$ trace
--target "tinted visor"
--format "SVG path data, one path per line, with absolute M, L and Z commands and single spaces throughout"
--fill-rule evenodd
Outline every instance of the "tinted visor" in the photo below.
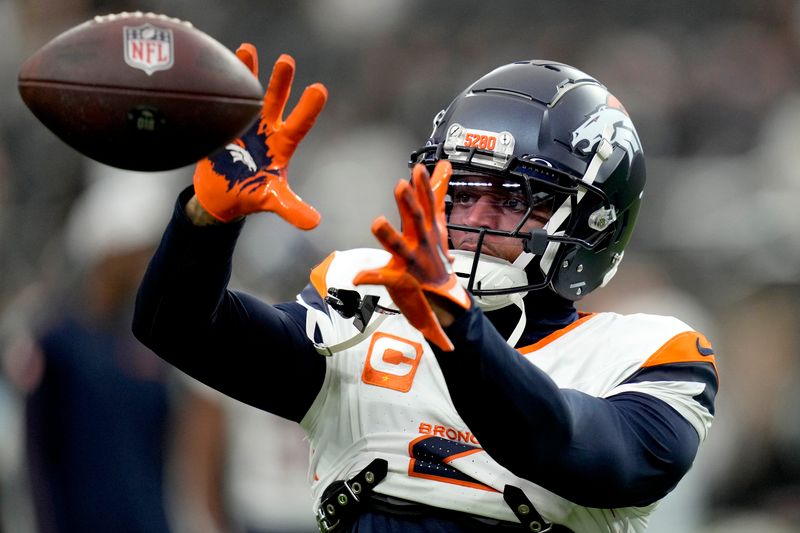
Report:
M 557 194 L 530 180 L 516 179 L 457 171 L 450 179 L 447 200 L 448 221 L 453 224 L 478 228 L 483 227 L 506 232 L 523 232 L 542 227 L 549 220 L 558 204 Z

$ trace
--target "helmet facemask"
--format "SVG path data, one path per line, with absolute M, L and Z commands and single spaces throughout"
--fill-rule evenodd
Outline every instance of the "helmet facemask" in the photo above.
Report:
M 528 292 L 530 284 L 525 269 L 529 260 L 530 243 L 548 222 L 555 209 L 564 199 L 565 195 L 530 180 L 518 177 L 456 168 L 450 182 L 446 199 L 449 243 L 452 255 L 456 258 L 454 269 L 466 287 L 484 308 L 502 307 L 511 301 L 504 295 Z
M 566 172 L 556 169 L 543 160 L 511 158 L 503 168 L 491 168 L 471 158 L 448 158 L 440 145 L 427 147 L 412 155 L 412 160 L 428 162 L 433 154 L 450 159 L 454 169 L 446 200 L 450 252 L 455 258 L 454 269 L 465 287 L 484 310 L 497 309 L 516 302 L 509 295 L 525 296 L 529 292 L 549 287 L 558 268 L 551 268 L 554 257 L 576 247 L 592 250 L 601 245 L 604 237 L 614 231 L 613 208 L 603 191 Z M 602 229 L 589 233 L 576 231 L 581 221 L 576 217 L 578 201 L 597 204 L 600 212 L 608 212 L 609 221 Z M 489 150 L 473 149 L 471 154 L 483 152 L 491 156 Z M 584 238 L 575 238 L 576 234 L 583 234 Z M 485 211 L 483 222 L 480 211 Z

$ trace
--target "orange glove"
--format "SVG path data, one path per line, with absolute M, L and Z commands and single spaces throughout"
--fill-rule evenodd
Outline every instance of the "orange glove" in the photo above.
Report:
M 327 90 L 322 84 L 316 83 L 306 88 L 297 105 L 284 122 L 282 117 L 290 92 L 295 70 L 295 61 L 290 55 L 282 54 L 275 63 L 259 117 L 245 134 L 215 154 L 197 163 L 194 175 L 195 194 L 202 207 L 218 220 L 225 222 L 259 211 L 274 212 L 298 228 L 307 230 L 318 226 L 320 214 L 291 190 L 287 180 L 288 163 L 297 146 L 312 127 L 327 100 Z M 235 53 L 254 74 L 258 75 L 257 51 L 253 45 L 245 43 Z
M 413 168 L 411 184 L 405 181 L 398 182 L 394 192 L 401 219 L 402 234 L 398 233 L 384 217 L 377 218 L 372 225 L 372 231 L 384 248 L 393 255 L 388 264 L 380 268 L 359 272 L 354 279 L 355 285 L 366 284 L 384 285 L 395 303 L 412 325 L 421 331 L 426 338 L 443 350 L 451 351 L 455 348 L 444 331 L 426 295 L 437 295 L 464 309 L 468 309 L 472 302 L 466 291 L 459 283 L 451 267 L 452 259 L 448 253 L 444 198 L 452 171 L 450 162 L 443 160 L 438 163 L 431 178 L 423 165 L 418 164 Z

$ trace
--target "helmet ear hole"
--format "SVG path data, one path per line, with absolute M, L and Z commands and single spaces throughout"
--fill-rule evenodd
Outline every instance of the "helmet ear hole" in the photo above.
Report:
M 572 274 L 575 268 L 575 260 L 578 253 L 578 249 L 572 246 L 566 247 L 562 245 L 553 262 L 550 268 L 556 271 L 552 273 L 551 289 L 560 296 L 570 300 L 574 300 L 578 299 L 574 290 L 570 290 L 569 286 L 573 279 Z

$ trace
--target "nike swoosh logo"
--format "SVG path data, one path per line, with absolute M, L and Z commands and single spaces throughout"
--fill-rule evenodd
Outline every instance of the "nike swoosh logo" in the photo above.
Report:
M 703 356 L 707 356 L 714 355 L 714 351 L 712 347 L 707 347 L 701 346 L 699 336 L 696 340 L 696 347 L 699 353 Z

